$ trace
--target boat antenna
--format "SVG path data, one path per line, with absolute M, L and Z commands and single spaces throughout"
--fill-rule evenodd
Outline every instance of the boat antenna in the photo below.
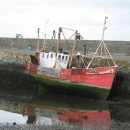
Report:
M 37 46 L 37 53 L 39 50 L 39 34 L 40 28 L 38 28 L 37 33 L 38 33 L 38 37 Z
M 50 19 L 46 20 L 46 23 L 44 36 L 43 49 L 47 48 L 46 47 L 46 37 L 47 25 L 49 21 L 49 20 Z

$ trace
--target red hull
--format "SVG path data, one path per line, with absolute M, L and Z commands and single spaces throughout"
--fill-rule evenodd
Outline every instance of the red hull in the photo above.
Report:
M 91 68 L 87 69 L 74 69 L 70 70 L 66 69 L 67 70 L 63 69 L 61 71 L 61 77 L 59 77 L 63 80 L 69 80 L 71 82 L 83 83 L 87 85 L 101 87 L 101 88 L 105 88 L 110 89 L 112 85 L 113 81 L 114 78 L 117 70 L 117 67 L 102 67 L 104 68 L 90 69 Z
M 64 81 L 65 80 L 69 81 L 70 82 L 77 83 L 81 83 L 85 85 L 92 86 L 96 87 L 101 88 L 111 89 L 112 85 L 117 69 L 117 67 L 115 66 L 111 67 L 103 67 L 97 68 L 79 69 L 75 68 L 77 69 L 62 69 L 60 73 L 60 77 L 59 79 Z M 37 73 L 38 65 L 30 64 L 27 62 L 26 61 L 25 67 L 27 71 L 29 71 L 30 74 L 38 75 Z M 44 73 L 43 76 L 45 76 Z

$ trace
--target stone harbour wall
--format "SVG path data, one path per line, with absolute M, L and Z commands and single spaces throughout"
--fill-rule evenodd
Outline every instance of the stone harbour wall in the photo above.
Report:
M 32 46 L 32 49 L 35 50 L 37 46 L 38 39 L 30 38 L 0 38 L 0 49 L 17 49 L 19 50 L 28 49 L 29 46 Z M 130 41 L 104 41 L 106 44 L 111 54 L 117 53 L 122 54 L 130 55 Z M 82 52 L 84 49 L 84 44 L 86 45 L 88 52 L 96 52 L 94 51 L 98 48 L 97 47 L 101 41 L 99 40 L 77 40 L 75 48 L 75 52 L 76 51 Z M 61 39 L 60 44 L 61 47 L 66 51 L 70 51 L 73 43 L 73 40 L 67 40 L 67 44 L 66 41 Z M 46 43 L 49 50 L 53 50 L 52 49 L 54 46 L 56 49 L 56 45 L 58 41 L 56 38 L 56 40 L 52 39 L 46 39 Z M 39 39 L 39 47 L 42 48 L 44 40 L 45 39 Z

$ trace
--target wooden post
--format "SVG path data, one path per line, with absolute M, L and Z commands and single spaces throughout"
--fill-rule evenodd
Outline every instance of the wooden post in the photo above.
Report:
M 69 65 L 69 70 L 72 62 L 72 61 L 74 50 L 76 42 L 76 40 L 77 30 L 75 33 L 74 41 L 71 52 L 70 60 Z
M 46 24 L 44 36 L 44 40 L 42 48 L 42 50 L 46 49 L 46 35 L 47 25 L 49 21 L 47 19 Z
M 56 51 L 56 57 L 55 61 L 54 68 L 56 67 L 57 57 L 57 56 L 59 52 L 60 41 L 60 37 L 62 30 L 61 26 L 59 29 L 58 37 L 58 41 Z
M 45 47 L 46 43 L 46 34 L 45 32 L 44 37 L 43 48 Z
M 38 32 L 38 37 L 37 48 L 37 53 L 39 50 L 39 32 L 40 28 L 38 28 L 37 34 Z

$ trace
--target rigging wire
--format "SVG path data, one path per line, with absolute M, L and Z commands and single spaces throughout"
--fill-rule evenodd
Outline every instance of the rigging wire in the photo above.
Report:
M 70 51 L 71 50 L 69 44 L 69 42 L 74 35 L 75 33 L 71 36 L 69 35 L 67 35 L 69 34 L 64 31 L 63 30 L 66 30 L 64 29 L 68 30 L 75 31 L 75 30 L 64 28 L 62 28 L 62 31 L 63 36 L 68 46 L 68 50 Z M 70 38 L 66 39 L 65 34 Z

